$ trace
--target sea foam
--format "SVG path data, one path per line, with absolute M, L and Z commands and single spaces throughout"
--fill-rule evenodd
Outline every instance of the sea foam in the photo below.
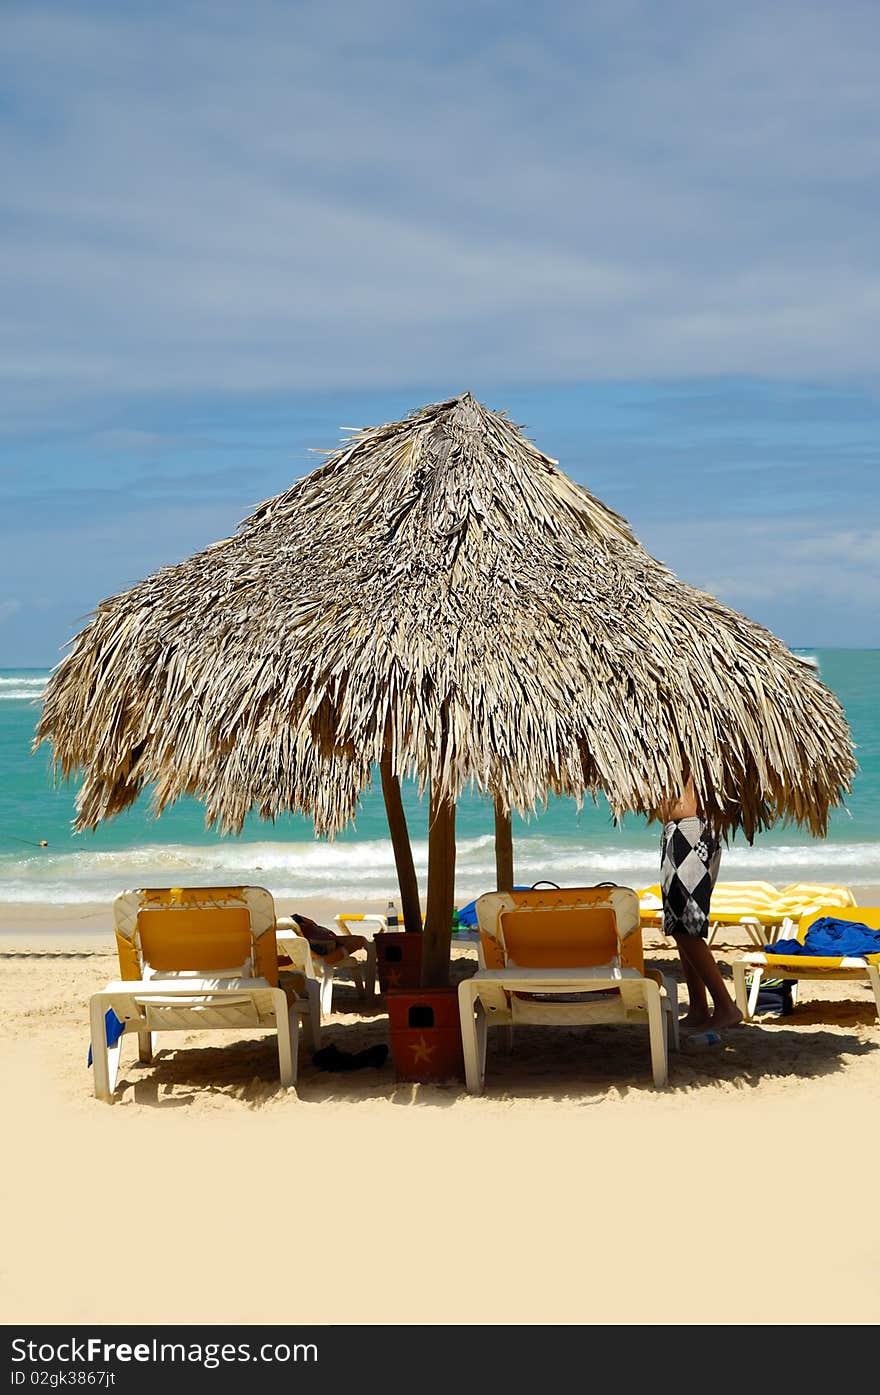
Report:
M 278 898 L 321 897 L 349 901 L 355 910 L 360 902 L 398 896 L 391 840 L 377 839 L 356 842 L 220 842 L 207 845 L 159 844 L 114 851 L 43 852 L 0 856 L 0 901 L 57 904 L 109 903 L 121 891 L 131 887 L 157 885 L 263 884 Z M 642 846 L 533 836 L 515 839 L 515 877 L 521 885 L 547 880 L 563 885 L 591 885 L 605 880 L 640 887 L 658 881 L 658 840 L 652 838 Z M 766 844 L 726 848 L 722 857 L 721 880 L 767 880 L 781 886 L 800 880 L 852 884 L 880 883 L 880 843 Z M 456 899 L 459 905 L 493 887 L 495 879 L 494 845 L 491 836 L 459 841 L 456 866 Z M 413 842 L 414 863 L 423 893 L 426 885 L 427 843 Z
M 0 676 L 0 702 L 7 701 L 35 701 L 42 697 L 47 681 L 47 675 L 37 677 L 21 676 Z

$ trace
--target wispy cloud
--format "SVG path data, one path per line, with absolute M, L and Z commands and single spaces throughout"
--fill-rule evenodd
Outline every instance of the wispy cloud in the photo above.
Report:
M 21 601 L 16 598 L 0 599 L 0 624 L 21 610 Z
M 857 528 L 824 527 L 816 518 L 765 519 L 749 517 L 742 519 L 706 519 L 673 527 L 667 524 L 649 528 L 641 537 L 646 546 L 688 581 L 785 636 L 790 643 L 870 645 L 877 642 L 877 615 L 880 610 L 880 526 Z
M 341 423 L 382 421 L 465 387 L 512 413 L 568 472 L 630 518 L 639 537 L 678 572 L 796 641 L 880 642 L 875 537 L 880 408 L 877 61 L 880 10 L 867 0 L 652 4 L 649 0 L 556 0 L 539 7 L 517 0 L 298 1 L 158 0 L 148 8 L 93 0 L 10 0 L 4 5 L 0 116 L 0 395 L 7 466 L 0 482 L 0 584 L 22 600 L 4 625 L 4 653 L 41 663 L 99 598 L 227 533 L 252 507 L 316 464 L 307 447 L 333 447 Z
M 852 1 L 833 8 L 794 0 L 768 9 L 752 0 L 730 10 L 690 3 L 572 4 L 380 4 L 184 4 L 140 10 L 31 3 L 6 6 L 4 22 L 8 101 L 3 120 L 5 312 L 0 338 L 0 370 L 19 404 L 113 391 L 298 389 L 450 380 L 525 381 L 698 372 L 835 373 L 876 371 L 880 268 L 876 237 L 878 10 Z

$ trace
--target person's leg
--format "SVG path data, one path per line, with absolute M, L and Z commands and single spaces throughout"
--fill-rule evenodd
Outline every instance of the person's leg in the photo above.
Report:
M 742 1014 L 729 992 L 706 939 L 699 936 L 683 936 L 676 936 L 676 941 L 683 964 L 687 965 L 704 986 L 712 1000 L 714 1010 L 708 1020 L 698 1026 L 715 1029 L 729 1028 L 742 1022 Z
M 680 1024 L 687 1031 L 704 1029 L 708 1024 L 710 1013 L 705 984 L 694 968 L 683 944 L 694 937 L 684 935 L 675 935 L 675 940 L 684 973 L 688 996 L 688 1009 Z

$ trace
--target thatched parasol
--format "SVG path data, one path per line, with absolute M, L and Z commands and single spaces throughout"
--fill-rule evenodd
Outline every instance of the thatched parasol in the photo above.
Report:
M 765 629 L 681 581 L 640 547 L 625 521 L 572 481 L 508 421 L 465 394 L 355 435 L 314 472 L 262 506 L 230 537 L 102 603 L 50 679 L 36 741 L 52 740 L 56 767 L 66 776 L 84 768 L 77 826 L 91 827 L 128 805 L 151 783 L 158 811 L 185 793 L 204 799 L 209 819 L 236 831 L 252 807 L 268 818 L 288 809 L 312 814 L 318 832 L 333 833 L 350 819 L 373 766 L 380 765 L 408 925 L 420 924 L 418 895 L 399 794 L 399 779 L 410 776 L 431 793 L 425 956 L 426 982 L 442 979 L 448 957 L 453 890 L 455 801 L 468 784 L 494 797 L 500 833 L 509 837 L 509 810 L 530 811 L 552 792 L 579 800 L 603 791 L 614 814 L 651 813 L 693 773 L 704 811 L 725 832 L 741 825 L 747 837 L 778 821 L 792 820 L 821 836 L 855 771 L 849 730 L 837 700 L 810 670 Z

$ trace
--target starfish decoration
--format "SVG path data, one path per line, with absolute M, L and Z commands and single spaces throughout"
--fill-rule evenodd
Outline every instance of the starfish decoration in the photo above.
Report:
M 414 1063 L 430 1063 L 430 1059 L 436 1048 L 435 1045 L 428 1045 L 425 1040 L 424 1036 L 420 1036 L 418 1043 L 411 1045 L 414 1055 Z

